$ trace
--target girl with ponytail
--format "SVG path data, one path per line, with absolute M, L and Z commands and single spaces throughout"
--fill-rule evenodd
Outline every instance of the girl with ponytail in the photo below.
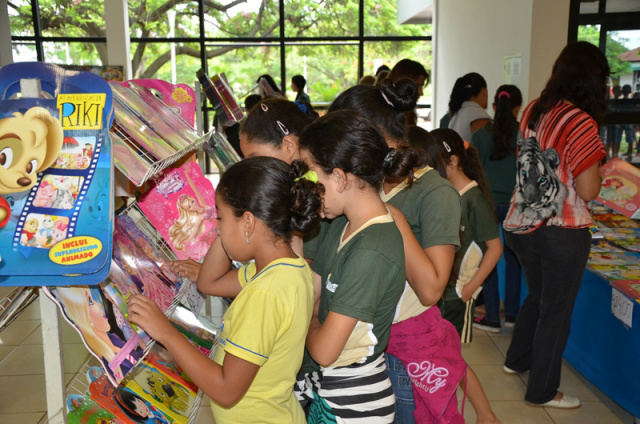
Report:
M 491 189 L 494 211 L 499 226 L 501 227 L 509 208 L 509 203 L 516 181 L 516 151 L 519 132 L 517 117 L 522 104 L 522 96 L 520 91 L 515 85 L 502 85 L 497 89 L 494 99 L 493 108 L 495 112 L 494 122 L 474 133 L 470 144 L 477 148 L 480 160 Z M 504 255 L 506 264 L 505 293 L 505 326 L 513 326 L 520 307 L 521 267 L 513 251 L 505 244 Z M 485 300 L 486 315 L 477 319 L 474 323 L 474 327 L 491 332 L 501 332 L 500 314 L 500 301 L 498 289 L 498 278 L 497 269 L 494 269 L 485 282 L 483 295 Z
M 490 117 L 486 110 L 488 99 L 487 85 L 485 80 L 479 73 L 471 72 L 457 79 L 455 83 L 450 97 L 449 106 L 449 114 L 451 117 L 448 128 L 455 130 L 461 136 L 463 140 L 469 141 L 474 132 L 488 124 L 490 121 Z

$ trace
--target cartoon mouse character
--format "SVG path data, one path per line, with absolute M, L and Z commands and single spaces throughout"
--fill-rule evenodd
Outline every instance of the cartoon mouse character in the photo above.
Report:
M 51 166 L 54 162 L 61 149 L 63 141 L 63 132 L 60 122 L 45 109 L 41 107 L 33 107 L 24 114 L 17 112 L 6 118 L 0 120 L 0 193 L 5 194 L 26 191 L 33 187 L 37 180 L 37 173 Z M 0 205 L 0 217 L 4 214 L 10 215 L 10 210 L 6 210 L 6 205 Z

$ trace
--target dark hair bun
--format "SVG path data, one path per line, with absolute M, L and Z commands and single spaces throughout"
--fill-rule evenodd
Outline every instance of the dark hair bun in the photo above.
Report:
M 319 224 L 321 219 L 320 212 L 322 205 L 321 193 L 323 192 L 323 186 L 307 179 L 302 176 L 310 170 L 303 161 L 297 160 L 291 164 L 291 176 L 294 182 L 291 191 L 293 199 L 291 222 L 291 228 L 295 231 L 302 233 L 306 233 L 312 230 Z
M 385 98 L 387 100 L 392 103 L 393 107 L 399 111 L 404 112 L 413 110 L 416 106 L 419 95 L 418 86 L 412 80 L 404 78 L 395 83 L 390 79 L 384 80 L 380 88 L 381 92 Z

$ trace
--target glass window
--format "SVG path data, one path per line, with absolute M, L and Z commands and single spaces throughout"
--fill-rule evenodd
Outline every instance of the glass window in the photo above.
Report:
M 208 74 L 224 73 L 241 105 L 245 96 L 257 89 L 256 81 L 261 74 L 270 74 L 280 87 L 281 83 L 280 49 L 279 45 L 256 45 L 221 44 L 217 45 L 207 45 L 207 54 L 212 55 L 208 60 Z
M 12 42 L 13 60 L 15 62 L 28 62 L 37 61 L 37 54 L 36 47 L 35 43 L 21 42 Z
M 290 38 L 313 37 L 328 37 L 347 36 L 354 37 L 358 36 L 359 0 L 330 0 L 324 1 L 312 0 L 304 2 L 285 2 L 285 36 Z
M 636 12 L 640 11 L 640 2 L 632 0 L 606 0 L 606 13 L 617 13 L 632 12 Z
M 182 1 L 172 7 L 171 3 L 150 2 L 143 0 L 128 0 L 129 16 L 136 16 L 137 18 L 132 20 L 130 30 L 133 37 L 199 37 L 199 28 L 198 1 Z M 208 12 L 211 7 L 209 2 L 204 2 L 210 5 L 205 7 L 205 20 Z
M 364 0 L 364 36 L 428 36 L 432 34 L 432 26 L 429 24 L 398 24 L 397 19 L 397 1 Z
M 185 83 L 190 85 L 197 79 L 196 75 L 196 71 L 201 68 L 200 59 L 200 49 L 198 43 L 182 43 L 152 42 L 143 43 L 141 42 L 131 43 L 132 69 L 134 78 L 152 78 L 161 79 L 169 82 L 173 81 L 171 57 L 171 51 L 172 45 L 175 49 L 175 81 L 179 83 Z
M 594 1 L 584 2 L 580 2 L 580 14 L 596 14 L 598 13 L 599 5 L 599 0 L 592 0 Z
M 7 2 L 9 18 L 12 36 L 34 36 L 34 31 L 31 5 L 31 1 L 27 0 L 12 0 L 14 1 Z
M 105 58 L 106 63 L 106 43 L 74 42 L 43 42 L 44 62 L 57 64 L 70 65 L 92 65 L 97 66 L 106 65 L 101 58 Z
M 88 36 L 97 37 L 105 37 L 106 26 L 104 18 L 104 1 L 98 0 L 65 2 L 46 0 L 39 0 L 40 24 L 42 36 L 61 37 L 84 37 Z
M 580 25 L 578 28 L 578 32 L 577 41 L 587 41 L 595 45 L 595 46 L 599 46 L 600 29 L 600 25 Z
M 230 6 L 222 6 L 217 1 L 214 6 L 209 6 L 205 14 L 205 36 L 220 38 L 279 38 L 279 0 L 248 0 L 241 2 L 229 2 Z M 214 2 L 204 2 L 209 4 Z
M 287 95 L 289 99 L 294 100 L 296 94 L 291 89 L 291 78 L 297 74 L 303 75 L 307 81 L 305 89 L 313 104 L 331 103 L 337 95 L 358 82 L 358 43 L 346 44 L 336 44 L 324 44 L 294 45 L 286 47 L 287 81 Z

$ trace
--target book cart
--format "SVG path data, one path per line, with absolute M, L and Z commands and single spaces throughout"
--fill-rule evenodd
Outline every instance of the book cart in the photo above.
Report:
M 635 422 L 640 422 L 640 382 L 637 378 L 640 374 L 640 363 L 638 357 L 640 350 L 640 221 L 640 196 L 637 191 L 640 186 L 640 170 L 620 159 L 612 159 L 602 167 L 603 184 L 599 196 L 590 206 L 597 229 L 594 233 L 592 249 L 580 290 L 575 303 L 571 324 L 571 329 L 564 357 L 595 386 L 626 410 L 636 417 Z
M 5 327 L 39 295 L 36 287 L 46 281 L 51 285 L 39 289 L 44 351 L 48 422 L 92 422 L 104 417 L 119 422 L 131 422 L 126 415 L 113 413 L 113 399 L 140 393 L 158 421 L 186 423 L 194 420 L 202 394 L 172 362 L 166 351 L 125 319 L 127 297 L 140 292 L 153 299 L 178 328 L 202 353 L 213 356 L 216 326 L 197 316 L 205 300 L 188 280 L 161 268 L 163 262 L 190 257 L 201 260 L 215 236 L 214 190 L 196 162 L 196 150 L 207 150 L 221 172 L 240 159 L 222 135 L 211 132 L 203 136 L 192 129 L 194 112 L 183 104 L 200 105 L 200 91 L 155 80 L 108 83 L 90 74 L 62 70 L 52 65 L 32 63 L 7 66 L 0 73 L 0 85 L 5 95 L 0 103 L 0 126 L 17 116 L 16 111 L 28 116 L 29 108 L 49 109 L 50 120 L 62 128 L 49 129 L 49 154 L 28 191 L 15 193 L 0 185 L 0 213 L 1 245 L 14 247 L 0 249 L 3 265 L 0 269 L 0 284 L 18 287 L 0 303 L 0 329 Z M 70 396 L 66 398 L 60 339 L 58 306 L 64 317 L 77 329 L 92 356 L 68 387 Z M 90 304 L 100 304 L 105 317 L 112 316 L 108 338 L 117 353 L 113 358 L 97 349 L 85 316 L 79 315 L 68 296 L 70 292 L 83 294 Z M 198 229 L 180 228 L 189 241 L 174 239 L 175 228 L 159 227 L 161 220 L 177 220 L 180 204 L 185 198 L 196 199 L 200 216 L 193 225 Z M 114 219 L 114 168 L 128 179 L 129 191 L 145 192 L 139 200 L 129 201 Z M 80 119 L 96 115 L 95 127 L 69 128 Z M 100 106 L 93 115 L 86 102 L 97 99 Z M 11 264 L 22 267 L 22 272 L 11 268 Z

